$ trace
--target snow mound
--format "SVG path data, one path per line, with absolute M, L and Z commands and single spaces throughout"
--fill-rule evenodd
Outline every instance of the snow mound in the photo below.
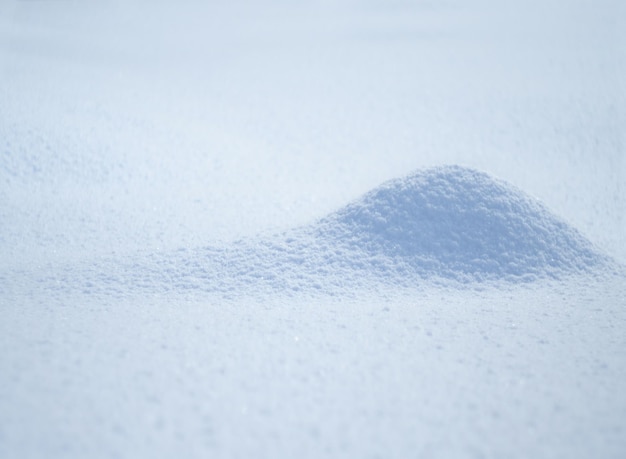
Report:
M 514 187 L 478 171 L 456 166 L 446 166 L 417 172 L 404 178 L 391 180 L 316 224 L 313 229 L 316 236 L 359 251 L 369 258 L 384 257 L 400 261 L 422 276 L 436 275 L 448 278 L 463 279 L 508 278 L 556 276 L 561 273 L 586 270 L 605 262 L 605 258 L 597 253 L 589 242 L 573 228 L 552 214 L 540 203 Z
M 546 210 L 540 203 L 519 190 L 484 173 L 456 166 L 447 166 L 417 172 L 406 177 L 389 181 L 341 209 L 310 225 L 267 237 L 246 239 L 221 247 L 209 247 L 196 251 L 179 251 L 176 256 L 154 259 L 151 279 L 139 279 L 139 285 L 158 285 L 163 272 L 172 274 L 165 284 L 176 290 L 206 290 L 237 294 L 249 290 L 275 292 L 311 291 L 344 294 L 348 291 L 389 286 L 415 287 L 431 281 L 461 283 L 488 281 L 516 282 L 559 277 L 588 271 L 608 263 L 608 258 L 595 251 L 591 243 L 571 227 Z
M 591 243 L 575 230 L 549 212 L 538 202 L 512 186 L 480 172 L 456 166 L 448 166 L 417 172 L 407 177 L 390 181 L 336 212 L 309 225 L 271 236 L 244 239 L 232 243 L 193 249 L 185 248 L 172 252 L 146 254 L 120 259 L 107 259 L 62 269 L 52 268 L 37 280 L 37 285 L 64 295 L 70 292 L 124 296 L 129 294 L 201 292 L 232 296 L 302 292 L 317 292 L 343 295 L 368 289 L 424 286 L 430 282 L 458 284 L 493 281 L 523 282 L 589 272 L 598 267 L 611 265 L 609 258 L 595 251 Z

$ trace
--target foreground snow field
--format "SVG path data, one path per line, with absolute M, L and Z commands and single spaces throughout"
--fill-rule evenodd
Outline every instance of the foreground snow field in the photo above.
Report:
M 364 291 L 340 298 L 277 295 L 263 301 L 183 298 L 180 293 L 120 301 L 86 297 L 60 300 L 19 299 L 4 305 L 0 333 L 2 349 L 2 434 L 1 457 L 366 457 L 622 457 L 624 450 L 626 403 L 623 388 L 626 314 L 623 283 L 574 279 L 569 282 L 462 291 L 431 287 L 400 291 Z
M 296 6 L 276 0 L 263 2 L 31 1 L 6 0 L 0 4 L 0 458 L 169 457 L 625 457 L 626 446 L 626 118 L 626 3 L 619 1 L 314 1 Z

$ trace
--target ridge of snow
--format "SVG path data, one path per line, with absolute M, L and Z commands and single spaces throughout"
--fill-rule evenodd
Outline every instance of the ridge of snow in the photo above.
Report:
M 406 177 L 389 181 L 335 212 L 309 225 L 277 234 L 240 240 L 231 244 L 140 255 L 129 258 L 104 260 L 85 266 L 73 266 L 66 270 L 51 270 L 39 280 L 39 285 L 62 294 L 72 291 L 124 296 L 130 292 L 158 293 L 202 292 L 236 296 L 262 292 L 276 293 L 314 292 L 345 295 L 360 289 L 385 286 L 414 288 L 430 283 L 447 283 L 458 286 L 483 282 L 528 282 L 591 272 L 597 268 L 611 265 L 609 258 L 595 251 L 592 245 L 576 230 L 552 214 L 540 203 L 507 183 L 495 179 L 484 173 L 458 166 L 445 166 L 416 172 Z
M 319 234 L 332 240 L 360 248 L 371 257 L 379 254 L 403 260 L 417 272 L 454 278 L 461 273 L 477 279 L 493 277 L 504 278 L 532 275 L 542 277 L 573 271 L 583 271 L 606 261 L 579 232 L 551 213 L 539 202 L 509 184 L 493 178 L 485 173 L 458 166 L 444 166 L 413 173 L 406 177 L 389 181 L 320 222 L 316 229 Z

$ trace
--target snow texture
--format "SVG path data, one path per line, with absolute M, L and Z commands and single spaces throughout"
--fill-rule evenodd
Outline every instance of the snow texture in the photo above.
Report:
M 360 249 L 371 258 L 382 256 L 406 265 L 420 276 L 438 276 L 456 279 L 478 280 L 491 278 L 515 280 L 585 270 L 602 263 L 602 259 L 578 232 L 550 213 L 539 203 L 507 184 L 494 179 L 483 173 L 455 166 L 450 166 L 419 172 L 405 178 L 390 181 L 319 223 L 316 232 L 335 243 Z
M 181 290 L 239 295 L 262 291 L 272 294 L 301 291 L 338 294 L 370 285 L 416 287 L 431 279 L 457 286 L 471 282 L 496 281 L 517 282 L 604 271 L 614 265 L 609 258 L 595 251 L 592 244 L 571 227 L 545 209 L 541 204 L 510 185 L 477 171 L 457 166 L 446 166 L 417 172 L 406 177 L 389 181 L 341 209 L 312 224 L 272 236 L 247 238 L 228 245 L 192 249 L 180 249 L 172 252 L 108 260 L 88 266 L 52 268 L 46 274 L 35 274 L 38 286 L 62 295 L 72 292 L 121 296 L 133 291 L 154 294 Z
M 626 77 L 626 3 L 622 0 L 315 0 L 304 2 L 232 0 L 174 0 L 38 1 L 1 0 L 0 5 L 0 459 L 339 458 L 625 458 L 626 449 Z

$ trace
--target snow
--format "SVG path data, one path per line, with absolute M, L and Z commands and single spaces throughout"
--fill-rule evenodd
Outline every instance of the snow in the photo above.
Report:
M 626 453 L 626 268 L 626 139 L 626 12 L 621 1 L 435 1 L 247 2 L 156 1 L 50 2 L 8 0 L 0 6 L 0 458 L 147 457 L 624 457 Z
M 506 184 L 491 179 L 488 175 L 456 166 L 450 166 L 413 174 L 406 178 L 389 182 L 323 221 L 318 232 L 331 234 L 333 240 L 345 241 L 369 253 L 391 257 L 394 264 L 402 259 L 424 276 L 436 274 L 455 278 L 457 273 L 466 274 L 472 281 L 491 276 L 516 280 L 525 275 L 544 276 L 559 271 L 581 270 L 602 263 L 602 257 L 594 253 L 591 245 L 573 230 L 550 214 L 539 204 Z
M 608 256 L 601 253 L 577 231 L 553 215 L 538 202 L 506 183 L 495 180 L 484 173 L 457 166 L 445 166 L 417 172 L 409 176 L 389 181 L 353 202 L 314 223 L 269 236 L 241 239 L 228 244 L 137 255 L 120 260 L 110 257 L 73 266 L 48 268 L 42 272 L 25 271 L 11 280 L 13 286 L 20 286 L 23 293 L 38 290 L 62 296 L 75 292 L 123 297 L 134 291 L 151 294 L 178 291 L 247 295 L 262 290 L 272 294 L 297 291 L 341 295 L 348 290 L 361 289 L 374 282 L 388 289 L 406 286 L 418 287 L 433 281 L 460 284 L 489 281 L 526 282 L 586 273 L 620 274 L 621 268 Z
M 210 453 L 219 457 L 332 456 L 378 456 L 433 455 L 451 457 L 471 455 L 500 456 L 588 456 L 600 451 L 607 457 L 619 457 L 623 451 L 624 311 L 620 304 L 623 287 L 572 282 L 546 289 L 522 288 L 481 292 L 460 292 L 430 288 L 415 294 L 385 298 L 290 299 L 267 302 L 179 301 L 149 298 L 142 301 L 18 302 L 4 308 L 2 327 L 3 349 L 13 350 L 3 357 L 3 457 L 201 456 Z

